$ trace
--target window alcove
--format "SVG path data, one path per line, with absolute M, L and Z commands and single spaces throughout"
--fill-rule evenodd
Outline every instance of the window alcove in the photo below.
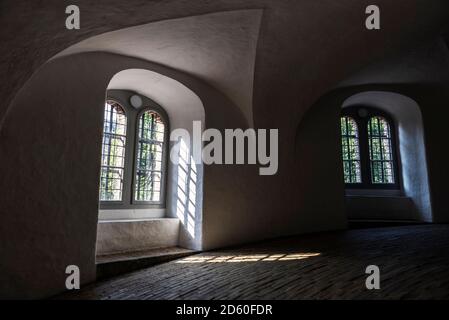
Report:
M 341 118 L 341 133 L 344 180 L 347 189 L 400 189 L 400 180 L 396 133 L 393 119 L 386 113 L 377 109 L 359 106 L 344 109 Z
M 355 94 L 346 99 L 343 104 L 340 119 L 343 178 L 345 185 L 345 199 L 348 218 L 355 220 L 386 220 L 432 222 L 432 212 L 428 182 L 427 167 L 422 117 L 419 105 L 413 100 L 399 93 L 380 91 L 368 91 Z
M 175 80 L 149 70 L 137 69 L 127 69 L 118 73 L 112 78 L 106 91 L 102 134 L 101 167 L 99 186 L 99 211 L 96 248 L 97 262 L 103 269 L 117 258 L 126 261 L 131 256 L 143 261 L 151 256 L 184 254 L 188 251 L 201 249 L 202 224 L 202 191 L 203 175 L 202 164 L 190 161 L 192 157 L 191 142 L 172 138 L 172 133 L 178 129 L 190 132 L 194 120 L 204 123 L 204 110 L 201 100 L 190 90 Z

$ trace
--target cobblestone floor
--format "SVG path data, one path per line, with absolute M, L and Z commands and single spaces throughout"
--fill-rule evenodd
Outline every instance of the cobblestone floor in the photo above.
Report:
M 91 285 L 75 293 L 66 294 L 61 298 L 76 299 L 394 299 L 449 298 L 449 225 L 423 225 L 415 226 L 355 230 L 300 236 L 270 241 L 238 248 L 208 252 L 195 255 L 134 272 Z M 381 273 L 381 290 L 367 290 L 365 286 L 365 268 L 372 264 L 378 265 Z

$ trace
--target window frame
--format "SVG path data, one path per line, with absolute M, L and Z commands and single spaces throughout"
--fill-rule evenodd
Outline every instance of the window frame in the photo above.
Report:
M 352 117 L 357 124 L 359 137 L 359 144 L 361 167 L 361 183 L 345 183 L 345 189 L 370 189 L 393 190 L 400 190 L 402 187 L 400 160 L 400 156 L 398 146 L 398 139 L 395 120 L 386 112 L 375 108 L 364 106 L 356 106 L 352 107 L 348 107 L 343 109 L 340 116 L 339 123 L 341 123 L 341 117 Z M 384 183 L 372 183 L 371 164 L 369 146 L 368 123 L 372 117 L 381 117 L 385 119 L 389 125 L 390 129 L 392 157 L 393 166 L 394 182 L 390 184 Z M 339 125 L 340 133 L 340 144 L 342 139 L 341 130 L 341 124 Z M 366 114 L 362 114 L 365 110 Z M 344 159 L 341 157 L 342 163 Z
M 168 118 L 166 114 L 161 107 L 155 105 L 151 106 L 144 106 L 140 108 L 136 116 L 134 126 L 134 146 L 133 155 L 134 159 L 133 164 L 133 172 L 131 196 L 131 204 L 135 206 L 155 206 L 160 208 L 160 205 L 165 204 L 166 200 L 166 180 L 168 164 L 168 144 L 170 143 L 168 134 L 169 132 L 169 125 Z M 136 200 L 135 197 L 136 192 L 135 187 L 137 183 L 136 174 L 137 176 L 137 166 L 139 146 L 139 125 L 138 125 L 140 118 L 144 113 L 150 111 L 157 113 L 163 121 L 164 125 L 164 139 L 162 151 L 161 175 L 160 200 L 158 201 L 144 201 Z
M 101 156 L 100 173 L 100 185 L 99 192 L 101 187 L 101 171 L 103 168 L 102 162 L 103 158 L 103 154 L 104 124 L 104 120 L 105 106 L 110 102 L 117 104 L 121 107 L 125 116 L 126 121 L 125 144 L 124 153 L 123 176 L 121 195 L 121 200 L 111 200 L 109 201 L 100 199 L 100 203 L 109 204 L 115 206 L 124 204 L 125 192 L 126 187 L 125 184 L 127 171 L 128 161 L 127 151 L 129 143 L 129 138 L 128 134 L 129 126 L 129 116 L 128 111 L 123 105 L 123 104 L 116 99 L 110 99 L 109 97 L 105 100 L 105 104 L 103 110 L 103 124 L 101 132 L 102 138 L 101 151 L 100 158 Z M 100 192 L 99 195 L 100 198 Z
M 122 201 L 99 201 L 99 210 L 117 210 L 140 209 L 166 209 L 167 190 L 168 162 L 169 139 L 170 125 L 168 116 L 164 109 L 152 100 L 140 94 L 127 90 L 122 90 L 115 89 L 108 90 L 105 102 L 112 101 L 120 105 L 124 111 L 127 118 L 125 157 L 124 179 L 122 188 Z M 161 169 L 162 173 L 161 178 L 161 195 L 159 201 L 134 201 L 137 166 L 138 140 L 138 124 L 139 118 L 142 112 L 152 111 L 157 113 L 161 118 L 165 126 L 163 151 Z M 142 106 L 138 108 L 131 106 L 129 100 L 132 95 L 138 95 L 142 98 L 143 102 Z M 104 115 L 103 120 L 101 133 L 103 136 Z M 103 107 L 103 113 L 105 108 Z M 102 156 L 102 150 L 100 156 Z
M 345 115 L 341 115 L 340 118 L 340 138 L 342 146 L 341 151 L 342 149 L 342 157 L 343 169 L 345 166 L 345 162 L 351 162 L 349 163 L 357 162 L 359 163 L 360 171 L 360 182 L 350 183 L 346 183 L 345 181 L 345 184 L 358 184 L 362 182 L 362 161 L 361 156 L 360 139 L 359 126 L 355 119 L 354 120 L 352 116 Z M 354 139 L 357 141 L 358 155 L 358 159 L 345 159 L 345 155 L 343 152 L 343 139 L 345 139 L 347 143 L 348 151 L 349 151 L 349 145 L 350 139 Z M 353 137 L 352 137 L 348 133 L 348 119 L 354 121 L 357 135 Z M 344 117 L 345 119 L 345 129 L 346 133 L 347 134 L 343 135 L 343 131 L 341 125 L 342 121 L 341 121 Z M 345 154 L 348 156 L 349 152 Z M 344 175 L 344 181 L 345 179 L 345 173 Z M 350 173 L 350 177 L 352 176 Z

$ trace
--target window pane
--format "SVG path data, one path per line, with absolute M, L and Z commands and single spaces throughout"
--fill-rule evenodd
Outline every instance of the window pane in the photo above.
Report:
M 138 144 L 136 168 L 136 176 L 135 195 L 134 197 L 136 201 L 142 201 L 157 202 L 161 200 L 161 190 L 163 153 L 165 133 L 165 125 L 159 114 L 153 111 L 147 111 L 140 116 L 138 126 Z
M 368 123 L 368 132 L 369 146 L 370 162 L 372 183 L 377 184 L 395 184 L 394 170 L 394 166 L 392 152 L 391 130 L 388 122 L 385 118 L 376 116 L 371 118 Z
M 102 149 L 101 171 L 100 186 L 100 201 L 121 201 L 122 199 L 123 180 L 124 176 L 126 137 L 126 116 L 122 107 L 117 103 L 112 101 L 108 101 L 105 106 Z
M 357 122 L 356 124 L 355 120 L 349 117 L 342 117 L 341 122 L 342 153 L 343 161 L 344 179 L 345 183 L 361 183 L 361 176 L 360 155 L 359 140 Z

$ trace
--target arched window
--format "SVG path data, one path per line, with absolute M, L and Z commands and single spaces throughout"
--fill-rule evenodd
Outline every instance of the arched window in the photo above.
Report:
M 165 134 L 165 125 L 160 115 L 156 111 L 149 110 L 144 112 L 139 116 L 138 125 L 137 153 L 136 172 L 136 180 L 134 198 L 135 201 L 158 202 L 161 200 L 161 194 L 163 162 L 163 157 Z
M 108 101 L 105 105 L 103 133 L 101 170 L 100 193 L 100 201 L 122 201 L 122 195 L 125 165 L 126 136 L 127 120 L 123 107 L 119 104 L 113 101 Z
M 344 174 L 344 180 L 348 188 L 399 189 L 397 155 L 394 128 L 394 123 L 390 117 L 385 113 L 376 109 L 364 107 L 352 107 L 344 109 L 341 118 L 342 155 Z
M 108 100 L 105 106 L 103 134 L 100 191 L 100 209 L 110 210 L 121 209 L 157 209 L 165 207 L 165 196 L 166 154 L 168 135 L 168 125 L 167 116 L 163 109 L 147 98 L 142 97 L 142 104 L 136 108 L 131 105 L 131 98 L 135 93 L 123 90 L 112 90 L 108 92 Z
M 345 183 L 361 183 L 362 180 L 361 175 L 361 169 L 358 127 L 356 121 L 352 118 L 344 115 L 341 119 L 342 152 L 343 158 L 344 179 Z
M 394 171 L 392 144 L 391 131 L 389 123 L 385 118 L 377 116 L 369 118 L 368 125 L 368 135 L 370 159 L 371 177 L 371 182 L 374 184 L 394 184 L 395 180 Z

